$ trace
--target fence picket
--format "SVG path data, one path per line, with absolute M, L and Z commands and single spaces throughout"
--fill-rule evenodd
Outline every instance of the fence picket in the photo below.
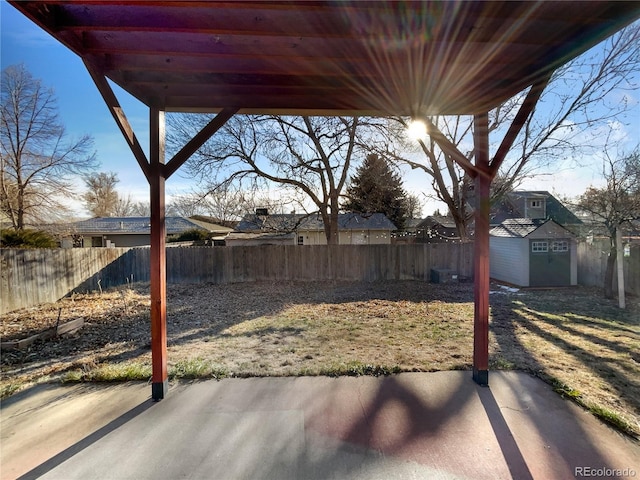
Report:
M 430 268 L 451 268 L 468 277 L 472 275 L 472 244 L 421 245 L 388 245 L 276 246 L 211 248 L 207 247 L 167 247 L 167 283 L 227 283 L 261 281 L 291 281 L 338 280 L 365 281 L 417 279 L 428 280 Z M 149 282 L 149 248 L 105 248 L 21 250 L 17 249 L 0 249 L 0 313 L 57 300 L 75 291 L 95 291 L 134 282 Z

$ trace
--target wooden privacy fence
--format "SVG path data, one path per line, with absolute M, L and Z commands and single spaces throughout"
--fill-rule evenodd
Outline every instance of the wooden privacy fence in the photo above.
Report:
M 597 239 L 592 243 L 588 243 L 584 241 L 579 243 L 577 252 L 578 256 L 578 283 L 582 285 L 591 286 L 603 287 L 606 269 L 607 260 L 610 249 L 608 239 Z M 640 244 L 631 244 L 628 250 L 629 255 L 625 256 L 623 262 L 624 268 L 625 292 L 640 296 Z M 614 269 L 614 288 L 617 288 L 617 274 Z
M 100 279 L 100 273 L 107 266 L 118 262 L 129 250 L 122 248 L 89 248 L 85 249 L 0 249 L 0 313 L 53 301 L 63 297 L 88 280 L 95 278 L 95 288 L 99 288 L 96 281 Z
M 473 244 L 447 244 L 301 246 L 291 245 L 236 247 L 167 247 L 167 283 L 227 283 L 261 281 L 299 281 L 332 280 L 367 281 L 415 279 L 429 281 L 431 268 L 455 270 L 460 276 L 471 278 L 473 265 Z M 74 291 L 92 291 L 122 285 L 128 282 L 149 281 L 150 253 L 149 248 L 86 248 L 58 250 L 26 250 L 8 249 L 0 250 L 0 313 L 57 300 Z

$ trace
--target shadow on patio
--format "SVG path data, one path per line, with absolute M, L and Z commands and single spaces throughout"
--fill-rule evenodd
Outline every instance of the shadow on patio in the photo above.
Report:
M 492 388 L 481 388 L 471 381 L 470 372 L 406 373 L 388 377 L 329 378 L 321 377 L 230 379 L 225 380 L 174 384 L 167 399 L 153 405 L 147 400 L 127 409 L 108 423 L 85 431 L 81 440 L 61 451 L 52 451 L 49 460 L 32 469 L 21 478 L 137 478 L 259 478 L 298 479 L 357 478 L 378 479 L 401 478 L 467 478 L 480 479 L 573 478 L 575 467 L 637 468 L 638 446 L 618 435 L 551 391 L 543 382 L 525 374 L 510 372 L 492 374 Z M 47 435 L 47 422 L 39 425 L 23 425 L 21 431 L 3 441 L 3 447 L 29 435 L 36 445 L 38 435 Z M 66 429 L 75 428 L 73 409 L 67 404 Z M 64 436 L 64 428 L 59 428 L 48 435 Z M 128 396 L 126 390 L 118 393 L 124 401 Z M 12 428 L 3 418 L 3 430 Z M 82 395 L 70 400 L 83 403 Z M 103 388 L 106 395 L 113 386 Z

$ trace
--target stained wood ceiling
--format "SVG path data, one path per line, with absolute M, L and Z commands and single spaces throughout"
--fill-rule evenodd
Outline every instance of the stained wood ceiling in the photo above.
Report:
M 361 1 L 222 2 L 206 1 L 96 1 L 76 0 L 72 2 L 50 1 L 10 1 L 14 6 L 105 75 L 148 106 L 174 111 L 218 111 L 225 107 L 237 107 L 242 112 L 329 114 L 467 114 L 485 112 L 516 94 L 549 71 L 581 53 L 640 16 L 640 3 L 615 1 L 540 1 L 536 2 L 488 1 L 433 1 L 427 2 Z

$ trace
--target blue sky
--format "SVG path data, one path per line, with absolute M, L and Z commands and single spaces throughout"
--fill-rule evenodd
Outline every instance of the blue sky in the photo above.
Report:
M 130 194 L 135 201 L 148 201 L 148 184 L 82 62 L 80 58 L 38 27 L 3 0 L 0 4 L 0 27 L 1 35 L 0 54 L 2 69 L 10 65 L 23 63 L 33 76 L 41 80 L 44 86 L 52 88 L 58 101 L 59 114 L 68 134 L 73 138 L 87 133 L 92 136 L 102 171 L 112 171 L 117 173 L 120 180 L 117 188 L 122 195 Z M 148 108 L 115 86 L 116 94 L 145 151 L 148 151 Z M 167 183 L 167 193 L 172 191 L 172 177 Z
M 71 137 L 88 134 L 93 137 L 98 158 L 101 163 L 100 171 L 116 171 L 120 180 L 118 190 L 121 195 L 129 195 L 136 201 L 148 201 L 148 185 L 139 167 L 79 57 L 55 40 L 8 4 L 0 0 L 1 65 L 3 69 L 8 65 L 23 63 L 33 76 L 42 80 L 44 86 L 53 88 L 58 101 L 60 117 Z M 595 159 L 590 166 L 583 167 L 578 171 L 570 165 L 549 175 L 544 175 L 524 183 L 522 188 L 546 190 L 571 196 L 579 195 L 590 184 L 599 184 L 601 165 Z M 114 85 L 116 94 L 145 151 L 148 149 L 148 108 Z M 623 133 L 628 136 L 628 146 L 640 144 L 640 92 L 633 92 L 635 107 L 631 113 L 631 123 Z M 168 197 L 189 191 L 195 184 L 178 173 L 168 180 L 166 188 Z M 418 194 L 431 183 L 426 176 L 411 174 L 405 176 L 405 188 Z M 427 204 L 423 214 L 431 214 L 435 207 Z M 75 203 L 77 214 L 85 215 L 80 203 Z M 80 181 L 79 193 L 83 186 Z

